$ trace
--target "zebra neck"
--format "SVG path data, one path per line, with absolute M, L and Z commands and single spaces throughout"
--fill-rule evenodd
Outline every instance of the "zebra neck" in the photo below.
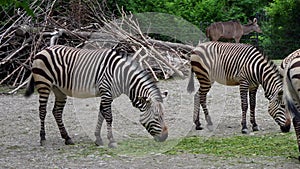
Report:
M 274 73 L 269 73 L 269 74 L 264 76 L 262 80 L 261 84 L 265 92 L 265 97 L 269 100 L 271 100 L 276 97 L 279 91 L 283 89 L 282 88 L 283 84 L 281 79 L 280 78 L 279 74 L 276 72 L 272 72 Z
M 149 99 L 154 100 L 152 99 L 158 100 L 162 100 L 159 90 L 154 81 L 152 77 L 149 73 L 142 69 L 136 61 L 129 57 L 124 57 L 118 61 L 118 65 L 111 74 L 113 79 L 113 83 L 111 87 L 113 92 L 115 96 L 119 96 L 121 94 L 126 94 L 130 99 L 134 107 L 135 107 L 143 111 L 146 109 L 147 105 L 145 100 Z

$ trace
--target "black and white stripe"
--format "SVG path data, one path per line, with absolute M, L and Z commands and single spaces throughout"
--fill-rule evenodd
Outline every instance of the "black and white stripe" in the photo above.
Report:
M 55 95 L 55 105 L 53 109 L 53 113 L 59 127 L 62 137 L 66 140 L 65 144 L 74 144 L 69 136 L 64 126 L 62 118 L 63 109 L 66 102 L 67 96 L 83 98 L 92 97 L 101 97 L 99 116 L 95 133 L 96 137 L 96 145 L 103 145 L 100 133 L 103 120 L 105 119 L 107 123 L 109 146 L 116 146 L 112 133 L 112 121 L 111 104 L 114 99 L 122 94 L 126 94 L 132 102 L 133 106 L 137 108 L 142 112 L 141 117 L 141 122 L 151 135 L 158 141 L 163 141 L 167 138 L 168 132 L 163 119 L 163 108 L 162 106 L 163 98 L 151 75 L 140 67 L 138 63 L 131 57 L 129 53 L 115 49 L 91 50 L 79 49 L 58 45 L 47 48 L 40 52 L 33 58 L 32 69 L 32 76 L 25 96 L 30 96 L 33 92 L 35 85 L 40 96 L 39 99 L 40 105 L 39 109 L 41 122 L 41 144 L 45 139 L 45 131 L 44 122 L 46 114 L 46 106 L 50 92 L 53 91 Z
M 269 101 L 269 113 L 280 126 L 282 131 L 287 132 L 290 128 L 290 120 L 285 112 L 283 103 L 281 99 L 282 87 L 282 83 L 276 65 L 265 57 L 254 47 L 250 45 L 233 43 L 207 42 L 209 43 L 203 43 L 196 47 L 191 55 L 191 75 L 188 87 L 188 91 L 191 92 L 194 90 L 193 74 L 195 73 L 200 84 L 200 88 L 195 95 L 194 100 L 194 121 L 196 125 L 196 129 L 202 129 L 199 119 L 199 110 L 200 104 L 203 109 L 208 126 L 212 125 L 206 105 L 206 96 L 212 85 L 215 81 L 221 84 L 232 86 L 239 85 L 240 87 L 241 104 L 242 112 L 242 132 L 247 134 L 246 115 L 248 107 L 248 101 L 247 97 L 249 91 L 250 103 L 250 120 L 254 131 L 259 130 L 255 118 L 255 109 L 256 95 L 259 85 L 262 85 L 265 92 L 265 96 Z
M 285 58 L 282 63 L 283 72 L 284 90 L 284 100 L 288 110 L 291 116 L 296 134 L 299 152 L 300 152 L 300 49 L 298 49 Z M 300 155 L 298 159 L 300 160 Z
M 300 52 L 300 49 L 297 50 L 293 52 L 283 59 L 279 67 L 279 69 L 282 79 L 284 75 L 284 71 L 285 67 L 289 64 L 287 63 L 291 63 L 289 62 L 295 58 L 293 57 L 297 57 Z

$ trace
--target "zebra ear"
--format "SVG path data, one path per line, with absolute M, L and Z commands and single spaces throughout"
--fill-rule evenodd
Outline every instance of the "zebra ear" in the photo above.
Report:
M 164 90 L 166 91 L 161 92 L 161 95 L 164 100 L 168 95 L 168 90 Z

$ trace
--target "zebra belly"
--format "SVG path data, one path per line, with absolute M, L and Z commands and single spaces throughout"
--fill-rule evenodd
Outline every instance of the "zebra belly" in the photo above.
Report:
M 99 95 L 99 91 L 98 93 L 95 89 L 81 90 L 70 90 L 63 88 L 59 88 L 61 91 L 62 92 L 68 96 L 73 97 L 80 98 L 84 98 L 97 97 Z
M 215 79 L 215 81 L 221 84 L 229 86 L 236 86 L 240 84 L 239 81 L 240 80 L 232 79 Z
M 226 85 L 231 86 L 236 86 L 240 84 L 239 82 L 233 81 L 228 81 L 227 80 Z

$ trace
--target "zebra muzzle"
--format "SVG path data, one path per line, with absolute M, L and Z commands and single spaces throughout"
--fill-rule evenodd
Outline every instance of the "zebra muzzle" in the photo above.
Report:
M 168 137 L 168 128 L 165 126 L 164 126 L 161 134 L 157 136 L 154 136 L 154 140 L 158 142 L 162 142 L 166 140 Z
M 281 131 L 285 133 L 290 131 L 291 125 L 291 118 L 288 112 L 285 112 L 286 118 L 285 124 L 280 126 Z

